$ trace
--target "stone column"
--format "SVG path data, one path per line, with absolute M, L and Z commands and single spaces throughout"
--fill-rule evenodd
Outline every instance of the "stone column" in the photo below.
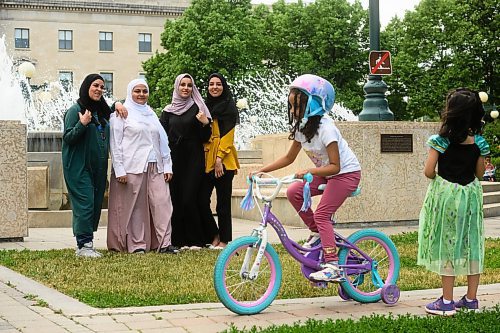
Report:
M 27 186 L 27 176 L 26 125 L 19 121 L 1 120 L 0 123 L 0 226 L 0 240 L 18 240 L 28 236 L 28 209 Z

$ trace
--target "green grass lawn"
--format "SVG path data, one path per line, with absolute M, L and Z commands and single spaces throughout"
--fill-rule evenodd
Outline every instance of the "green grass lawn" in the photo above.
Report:
M 426 332 L 441 333 L 464 332 L 496 333 L 500 331 L 499 323 L 500 313 L 500 307 L 496 306 L 495 308 L 485 311 L 477 313 L 471 312 L 458 312 L 453 318 L 437 316 L 417 316 L 411 315 L 389 316 L 373 315 L 369 317 L 363 317 L 359 320 L 345 319 L 319 321 L 311 319 L 305 322 L 292 325 L 273 326 L 263 329 L 255 328 L 240 330 L 234 327 L 224 332 L 229 333 L 330 333 L 334 332 L 351 333 L 378 333 L 382 332 L 387 333 L 419 333 Z
M 151 253 L 143 255 L 121 254 L 104 251 L 103 258 L 92 260 L 75 257 L 73 249 L 65 250 L 35 251 L 0 251 L 0 264 L 92 306 L 101 308 L 192 303 L 203 302 L 219 302 L 214 290 L 212 279 L 214 263 L 219 252 L 211 250 L 189 251 L 182 252 L 178 255 L 171 255 Z M 398 283 L 401 290 L 410 290 L 436 288 L 440 287 L 440 279 L 438 275 L 431 273 L 416 265 L 417 233 L 413 232 L 392 237 L 401 256 L 401 271 Z M 278 252 L 283 266 L 283 282 L 278 298 L 299 298 L 337 295 L 337 288 L 333 285 L 325 289 L 313 288 L 302 275 L 299 264 L 288 255 L 281 245 L 273 245 Z M 486 239 L 486 270 L 481 279 L 481 284 L 500 283 L 500 239 Z M 457 285 L 466 285 L 465 276 L 457 279 Z

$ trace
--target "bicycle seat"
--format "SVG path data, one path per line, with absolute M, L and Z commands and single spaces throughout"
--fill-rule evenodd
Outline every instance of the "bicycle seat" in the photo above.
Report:
M 359 185 L 350 195 L 350 197 L 353 197 L 357 196 L 361 194 L 361 188 Z M 318 190 L 322 191 L 326 188 L 326 184 L 322 184 L 318 186 Z

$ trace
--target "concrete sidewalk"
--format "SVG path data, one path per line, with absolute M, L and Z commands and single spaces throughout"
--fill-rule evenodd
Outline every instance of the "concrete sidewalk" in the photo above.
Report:
M 223 331 L 233 325 L 238 328 L 265 327 L 272 325 L 291 324 L 299 321 L 303 322 L 310 318 L 318 319 L 357 318 L 373 314 L 407 314 L 424 315 L 423 305 L 435 299 L 441 293 L 440 289 L 403 292 L 396 306 L 388 306 L 381 302 L 373 304 L 362 304 L 352 301 L 344 301 L 337 297 L 325 297 L 306 299 L 276 300 L 271 306 L 260 314 L 251 316 L 237 316 L 218 303 L 210 303 L 164 306 L 99 309 L 91 307 L 1 266 L 0 267 L 0 333 L 21 332 L 51 333 L 66 332 L 139 332 L 143 333 L 156 332 L 195 332 L 203 333 Z M 31 228 L 29 236 L 22 242 L 0 243 L 0 249 L 34 249 L 38 250 L 74 248 L 74 240 L 70 229 L 43 228 L 39 229 Z M 491 308 L 500 301 L 500 284 L 480 285 L 478 298 L 482 307 Z M 258 223 L 242 220 L 234 220 L 234 238 L 248 234 Z M 500 238 L 500 217 L 485 219 L 486 237 Z M 390 234 L 417 230 L 416 225 L 376 228 Z M 287 228 L 287 232 L 292 239 L 297 240 L 305 239 L 309 232 L 303 228 Z M 105 248 L 106 228 L 100 228 L 96 236 L 96 247 Z M 348 235 L 358 228 L 339 229 L 340 234 Z M 455 293 L 457 297 L 465 293 L 465 287 L 457 287 Z M 270 232 L 272 242 L 276 242 L 277 238 L 274 232 Z M 44 301 L 49 307 L 36 306 Z

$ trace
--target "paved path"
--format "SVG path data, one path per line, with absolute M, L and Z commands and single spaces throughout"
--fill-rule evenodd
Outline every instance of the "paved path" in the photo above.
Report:
M 298 321 L 304 322 L 309 318 L 320 319 L 355 318 L 373 314 L 408 314 L 424 315 L 423 305 L 436 298 L 440 293 L 440 289 L 403 292 L 397 306 L 389 306 L 382 303 L 366 304 L 342 300 L 338 297 L 325 297 L 305 299 L 278 300 L 262 313 L 254 316 L 237 316 L 218 303 L 210 303 L 164 306 L 99 309 L 88 306 L 1 266 L 0 267 L 0 333 L 21 332 L 51 333 L 66 332 L 111 332 L 115 333 L 126 332 L 150 333 L 157 332 L 194 332 L 199 333 L 220 332 L 233 325 L 239 328 L 249 328 L 253 326 L 266 327 L 271 325 L 292 324 Z M 30 235 L 22 242 L 0 243 L 0 249 L 47 249 L 74 248 L 74 242 L 70 229 L 39 228 L 30 230 Z M 500 301 L 500 284 L 479 286 L 479 297 L 481 306 L 492 307 Z M 487 237 L 500 238 L 500 217 L 485 219 Z M 234 237 L 246 235 L 257 223 L 237 219 L 234 223 Z M 307 230 L 300 228 L 286 228 L 290 236 L 296 240 L 305 239 L 308 234 Z M 389 227 L 379 229 L 390 234 L 416 230 L 416 225 L 415 226 Z M 105 229 L 101 228 L 97 233 L 96 242 L 97 247 L 105 248 Z M 348 235 L 357 229 L 340 229 L 342 235 Z M 465 293 L 465 287 L 458 287 L 455 292 L 457 296 Z M 277 237 L 273 234 L 270 241 L 275 242 Z M 48 306 L 38 306 L 45 302 Z

